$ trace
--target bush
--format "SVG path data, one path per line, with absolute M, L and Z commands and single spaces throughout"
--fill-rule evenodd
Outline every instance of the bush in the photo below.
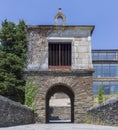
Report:
M 37 87 L 35 84 L 33 84 L 32 80 L 28 80 L 30 81 L 27 81 L 25 88 L 25 105 L 34 110 L 35 108 L 34 104 L 33 106 L 33 102 L 34 100 L 36 95 Z
M 103 84 L 101 84 L 100 87 L 98 94 L 98 102 L 99 104 L 103 103 Z

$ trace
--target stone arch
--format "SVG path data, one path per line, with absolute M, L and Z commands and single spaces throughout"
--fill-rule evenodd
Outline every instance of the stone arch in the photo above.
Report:
M 70 112 L 71 116 L 70 123 L 73 123 L 74 121 L 74 93 L 72 89 L 68 86 L 67 85 L 62 83 L 57 83 L 59 84 L 55 84 L 51 86 L 48 90 L 46 94 L 46 123 L 49 123 L 49 110 L 50 112 L 49 108 L 50 110 L 49 106 L 49 102 L 52 95 L 58 92 L 62 92 L 66 94 L 67 94 L 70 99 L 71 105 L 71 114 Z
M 61 12 L 61 8 L 59 8 L 59 10 L 57 14 L 54 19 L 55 25 L 58 25 L 58 19 L 61 18 L 62 20 L 62 25 L 66 25 L 66 16 Z

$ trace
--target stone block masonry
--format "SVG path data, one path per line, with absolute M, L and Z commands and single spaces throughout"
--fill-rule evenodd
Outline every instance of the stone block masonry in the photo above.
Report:
M 71 123 L 85 123 L 86 121 L 87 109 L 91 107 L 93 99 L 92 86 L 92 77 L 93 69 L 91 51 L 91 39 L 92 33 L 94 29 L 94 26 L 66 26 L 44 25 L 38 25 L 34 26 L 30 25 L 32 26 L 27 26 L 27 30 L 28 36 L 27 34 L 28 44 L 27 42 L 28 50 L 28 55 L 26 71 L 26 75 L 27 81 L 32 80 L 33 84 L 37 86 L 36 96 L 33 103 L 36 109 L 36 122 L 41 123 L 50 123 L 50 100 L 53 95 L 59 93 L 64 93 L 69 97 L 70 101 L 70 117 Z M 60 113 L 63 120 L 63 117 L 67 115 L 66 112 L 62 111 L 66 114 Z M 65 46 L 63 50 L 61 48 L 62 44 Z M 55 109 L 54 112 L 58 113 L 59 110 Z M 65 47 L 66 43 L 71 47 Z M 59 48 L 55 47 L 59 44 Z M 62 59 L 62 54 L 65 55 Z M 64 60 L 66 62 L 63 64 Z M 56 55 L 56 58 L 53 56 Z
M 106 125 L 113 125 L 118 126 L 118 98 L 115 99 L 114 99 L 107 101 L 107 102 L 95 107 L 92 107 L 92 108 L 88 110 L 88 120 L 92 123 Z
M 32 110 L 24 106 L 19 103 L 17 103 L 9 99 L 2 96 L 0 96 L 0 127 L 5 127 L 19 125 L 29 124 L 34 123 L 34 114 Z
M 60 107 L 54 106 L 49 109 L 51 109 L 50 112 L 50 119 L 53 120 L 57 120 L 55 119 L 62 120 L 69 120 L 71 118 L 70 111 L 71 113 L 71 108 L 66 106 L 64 107 Z
M 64 27 L 58 26 L 60 27 L 54 26 L 50 26 L 47 25 L 43 26 L 28 26 L 27 29 L 28 35 L 27 33 L 28 45 L 28 53 L 27 66 L 27 70 L 31 71 L 42 70 L 48 70 L 48 60 L 49 52 L 48 47 L 49 43 L 71 43 L 72 51 L 72 62 L 71 69 L 92 69 L 93 67 L 92 63 L 91 50 L 91 44 L 90 35 L 91 31 L 90 31 L 93 27 L 77 27 L 69 26 L 71 27 L 66 26 Z
M 50 96 L 57 92 L 60 92 L 62 89 L 64 93 L 70 95 L 71 105 L 71 113 L 69 114 L 72 114 L 71 118 L 75 118 L 72 121 L 72 122 L 77 123 L 85 123 L 86 121 L 87 109 L 91 107 L 92 105 L 93 98 L 92 89 L 92 76 L 88 76 L 93 72 L 86 72 L 85 70 L 81 72 L 81 71 L 77 70 L 79 71 L 64 71 L 66 72 L 58 71 L 47 71 L 31 72 L 27 72 L 27 81 L 28 79 L 30 80 L 31 78 L 36 85 L 37 86 L 39 86 L 37 91 L 36 96 L 34 103 L 35 108 L 36 106 L 36 110 L 35 112 L 37 113 L 36 122 L 42 123 L 46 123 L 45 122 L 48 117 L 47 113 L 48 114 L 50 113 L 48 108 L 49 106 L 49 104 Z M 74 94 L 73 96 L 71 93 L 71 92 Z

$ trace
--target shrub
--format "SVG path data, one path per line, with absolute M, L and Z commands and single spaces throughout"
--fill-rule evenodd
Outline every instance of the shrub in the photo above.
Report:
M 100 84 L 100 88 L 98 94 L 98 102 L 99 104 L 103 103 L 103 84 Z
M 27 81 L 25 88 L 25 105 L 34 110 L 35 109 L 35 105 L 34 107 L 33 102 L 34 100 L 36 95 L 37 87 L 32 81 L 33 80 L 28 80 L 30 81 Z

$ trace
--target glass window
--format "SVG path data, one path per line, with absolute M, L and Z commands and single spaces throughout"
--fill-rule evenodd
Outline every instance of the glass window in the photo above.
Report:
M 101 82 L 93 82 L 93 91 L 94 95 L 97 95 L 99 90 L 99 86 Z
M 101 64 L 95 64 L 94 67 L 95 71 L 95 75 L 94 73 L 95 77 L 101 78 L 99 77 L 102 77 L 102 69 Z
M 118 60 L 117 52 L 109 52 L 103 51 L 105 52 L 101 51 L 103 52 L 100 51 L 96 51 L 98 52 L 93 52 L 92 55 L 93 60 Z
M 93 51 L 92 56 L 93 61 L 94 60 L 98 60 L 98 53 L 94 53 Z
M 110 68 L 111 77 L 118 77 L 118 65 L 116 64 L 112 64 L 111 63 Z
M 117 68 L 115 67 L 111 67 L 110 70 L 111 77 L 118 77 L 118 75 Z
M 99 60 L 106 60 L 107 58 L 106 57 L 106 53 L 99 53 Z
M 94 66 L 95 74 L 93 76 L 100 78 L 101 77 L 118 77 L 118 64 L 94 64 Z
M 118 94 L 118 82 L 110 82 L 110 90 L 111 94 Z
M 104 85 L 104 94 L 110 94 L 110 86 L 108 85 Z
M 102 72 L 103 73 L 103 77 L 110 77 L 109 66 L 110 65 L 105 64 L 107 65 L 103 65 Z
M 117 81 L 115 82 L 110 82 L 111 86 L 112 85 L 118 86 L 118 82 Z
M 110 89 L 110 93 L 113 94 L 117 94 L 118 92 L 118 87 L 116 86 L 111 85 Z
M 104 92 L 104 94 L 109 94 L 110 92 L 109 86 L 109 82 L 103 82 Z
M 104 90 L 104 94 L 118 94 L 118 82 L 93 82 L 93 91 L 94 95 L 97 95 L 99 91 L 100 87 L 100 84 L 103 84 Z
M 109 64 L 103 64 L 103 65 L 102 69 L 103 77 L 110 77 L 109 70 Z
M 116 60 L 116 53 L 107 53 L 108 57 L 108 60 Z

